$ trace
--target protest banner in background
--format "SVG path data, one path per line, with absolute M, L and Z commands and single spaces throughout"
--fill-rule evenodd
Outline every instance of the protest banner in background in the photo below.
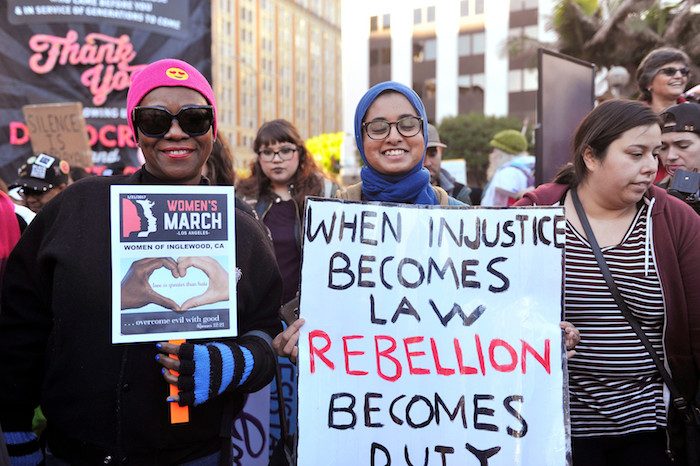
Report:
M 140 166 L 135 143 L 126 120 L 126 97 L 132 74 L 148 64 L 162 58 L 178 58 L 189 62 L 211 80 L 211 2 L 206 0 L 85 1 L 81 0 L 10 0 L 0 4 L 0 97 L 0 177 L 8 182 L 14 181 L 18 168 L 31 153 L 29 132 L 21 110 L 24 105 L 63 102 L 82 102 L 89 142 L 92 149 L 93 173 L 100 173 L 106 166 L 115 167 L 111 171 Z
M 232 466 L 268 466 L 270 455 L 270 425 L 271 383 L 262 389 L 248 395 L 243 409 L 233 420 L 231 431 L 231 439 L 232 455 L 231 462 Z
M 88 167 L 92 165 L 92 153 L 85 129 L 85 122 L 82 111 L 82 104 L 78 102 L 69 102 L 52 104 L 26 105 L 22 109 L 28 129 L 32 136 L 31 143 L 34 154 L 45 153 L 65 160 L 72 166 Z
M 111 186 L 110 210 L 111 224 L 112 280 L 112 343 L 122 343 L 236 336 L 237 331 L 236 304 L 236 286 L 238 271 L 235 265 L 235 234 L 234 193 L 232 187 L 186 186 Z
M 561 207 L 509 209 L 439 209 L 422 206 L 397 206 L 311 199 L 306 205 L 300 312 L 306 321 L 299 338 L 298 464 L 317 464 L 386 466 L 392 464 L 435 465 L 567 465 L 566 393 L 563 386 L 564 351 L 561 330 L 563 253 L 566 221 Z

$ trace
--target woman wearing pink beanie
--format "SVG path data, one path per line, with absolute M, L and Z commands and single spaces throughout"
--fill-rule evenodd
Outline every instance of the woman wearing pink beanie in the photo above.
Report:
M 231 421 L 243 405 L 244 395 L 268 384 L 276 369 L 270 340 L 281 330 L 277 314 L 281 293 L 281 281 L 271 244 L 259 222 L 236 208 L 236 266 L 241 274 L 236 286 L 238 337 L 178 345 L 166 344 L 111 344 L 111 271 L 109 195 L 112 184 L 189 185 L 208 184 L 200 172 L 210 154 L 216 134 L 216 105 L 212 88 L 201 73 L 183 60 L 166 59 L 150 64 L 133 76 L 127 99 L 128 122 L 145 157 L 145 165 L 133 175 L 89 178 L 67 188 L 44 208 L 24 234 L 7 264 L 0 318 L 0 356 L 4 362 L 0 385 L 0 422 L 13 464 L 37 464 L 42 459 L 31 426 L 33 408 L 40 404 L 47 418 L 47 465 L 125 464 L 210 466 L 229 463 Z M 123 301 L 138 301 L 125 308 L 144 306 L 143 300 L 172 308 L 178 305 L 154 292 L 147 283 L 136 280 L 133 286 L 149 293 L 123 294 Z M 187 424 L 171 425 L 168 419 L 169 402 L 190 406 L 190 420 Z M 179 394 L 168 398 L 168 383 L 178 386 Z M 136 270 L 132 276 L 147 276 L 154 270 Z M 174 369 L 181 375 L 173 376 L 166 369 Z M 173 259 L 163 258 L 163 263 L 175 264 Z M 179 361 L 168 355 L 177 353 Z

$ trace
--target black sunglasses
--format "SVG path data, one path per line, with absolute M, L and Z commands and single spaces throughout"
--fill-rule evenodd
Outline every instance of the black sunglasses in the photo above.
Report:
M 132 116 L 135 125 L 141 132 L 144 136 L 155 138 L 162 138 L 170 130 L 173 120 L 177 120 L 181 129 L 191 137 L 196 137 L 207 133 L 212 126 L 214 120 L 213 113 L 213 107 L 210 105 L 199 105 L 195 106 L 184 106 L 174 115 L 167 110 L 159 107 L 135 107 Z
M 689 68 L 687 67 L 678 68 L 672 67 L 666 67 L 659 69 L 658 73 L 664 74 L 666 76 L 671 77 L 675 76 L 677 72 L 680 72 L 682 76 L 688 76 L 690 72 Z

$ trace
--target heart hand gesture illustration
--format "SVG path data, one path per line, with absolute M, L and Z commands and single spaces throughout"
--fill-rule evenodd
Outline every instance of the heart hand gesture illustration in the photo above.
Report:
M 176 261 L 171 258 L 147 258 L 134 261 L 125 275 L 121 283 L 121 309 L 139 308 L 151 303 L 180 312 L 199 306 L 229 300 L 229 280 L 228 273 L 214 258 L 197 256 L 199 257 L 181 257 Z M 209 279 L 209 285 L 206 291 L 200 295 L 189 298 L 181 306 L 171 299 L 163 296 L 154 290 L 149 283 L 149 278 L 154 271 L 161 268 L 165 268 L 169 270 L 174 278 L 184 278 L 189 267 L 194 267 L 205 273 Z

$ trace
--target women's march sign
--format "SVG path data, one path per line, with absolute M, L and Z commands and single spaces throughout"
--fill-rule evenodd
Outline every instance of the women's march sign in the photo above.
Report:
M 232 187 L 188 186 L 124 186 L 111 186 L 111 206 L 112 288 L 113 304 L 112 335 L 113 343 L 121 343 L 235 336 L 237 332 L 236 305 L 236 285 L 238 274 L 235 263 L 235 236 L 234 193 Z
M 306 206 L 300 312 L 305 321 L 299 340 L 298 464 L 371 465 L 566 465 L 568 453 L 566 399 L 563 380 L 565 360 L 561 329 L 563 260 L 565 220 L 561 207 L 509 209 L 436 208 L 310 199 Z

